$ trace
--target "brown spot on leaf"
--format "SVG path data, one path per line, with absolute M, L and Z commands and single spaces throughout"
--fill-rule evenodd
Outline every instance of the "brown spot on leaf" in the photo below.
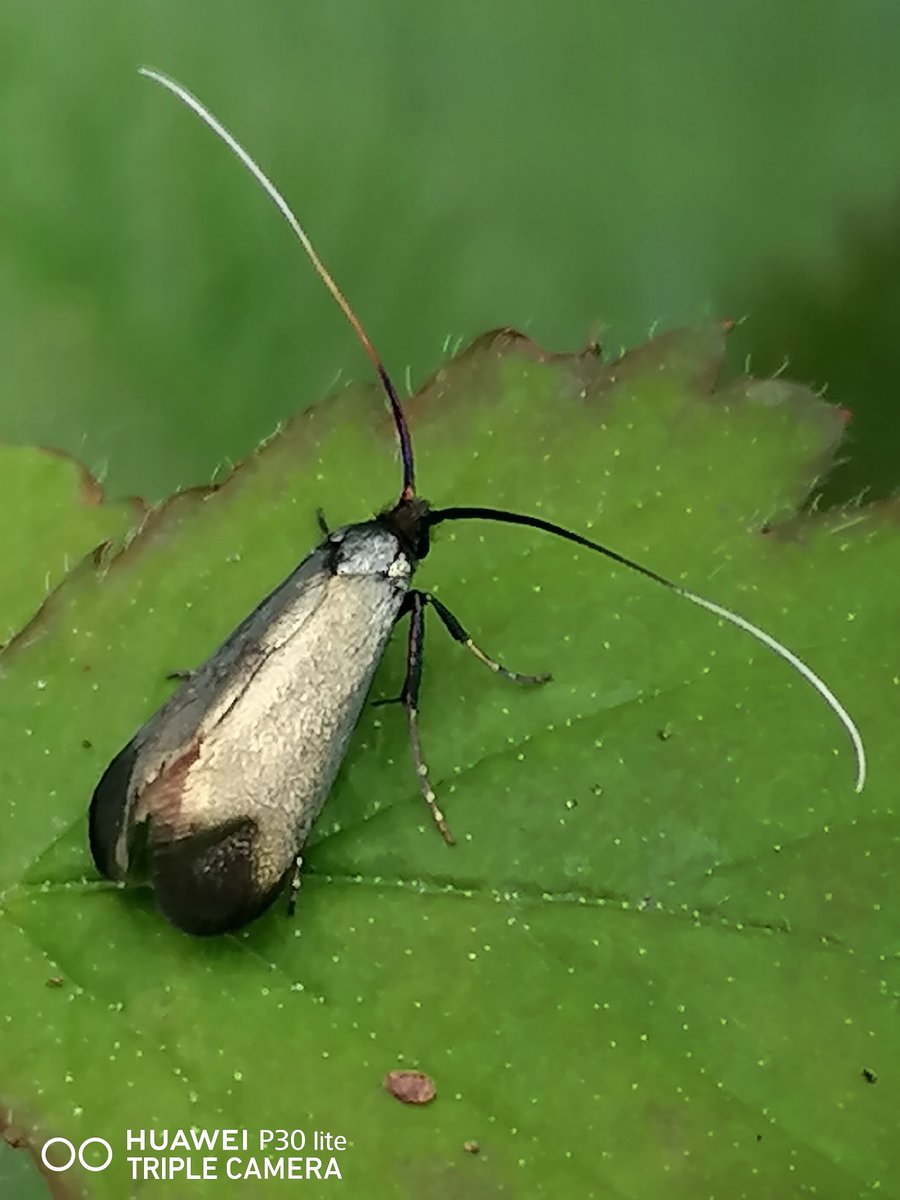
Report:
M 79 1200 L 84 1194 L 80 1181 L 81 1177 L 80 1172 L 62 1173 L 51 1171 L 41 1160 L 41 1150 L 46 1139 L 35 1129 L 30 1129 L 28 1124 L 23 1120 L 14 1119 L 11 1110 L 0 1105 L 0 1136 L 11 1148 L 25 1152 L 31 1157 L 37 1170 L 45 1178 L 49 1200 Z
M 405 1104 L 422 1105 L 429 1103 L 435 1098 L 436 1090 L 434 1082 L 431 1077 L 421 1071 L 411 1070 L 396 1070 L 388 1073 L 383 1082 L 383 1086 L 388 1093 Z

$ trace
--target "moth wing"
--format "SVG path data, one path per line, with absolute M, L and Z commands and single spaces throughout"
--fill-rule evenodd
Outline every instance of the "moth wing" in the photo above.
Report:
M 270 906 L 281 890 L 285 876 L 263 890 L 259 886 L 256 871 L 255 845 L 257 830 L 256 821 L 248 817 L 235 819 L 181 838 L 156 837 L 151 827 L 152 881 L 158 907 L 169 921 L 182 930 L 196 936 L 208 936 L 234 931 L 258 916 Z
M 134 829 L 151 814 L 147 791 L 154 788 L 156 797 L 171 793 L 188 761 L 197 755 L 202 739 L 241 694 L 267 656 L 314 614 L 326 594 L 331 548 L 327 542 L 319 546 L 246 617 L 225 640 L 138 731 L 109 764 L 92 795 L 89 816 L 89 842 L 95 865 L 106 878 L 123 879 L 130 867 L 129 845 Z M 215 857 L 215 841 L 233 843 L 236 849 L 244 842 L 229 822 L 217 836 L 214 828 L 204 831 L 199 848 L 202 858 Z M 178 857 L 189 855 L 191 837 L 183 837 L 165 866 L 166 854 L 161 855 L 161 870 L 172 872 Z

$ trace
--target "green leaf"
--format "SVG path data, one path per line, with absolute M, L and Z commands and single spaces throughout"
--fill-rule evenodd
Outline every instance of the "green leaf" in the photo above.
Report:
M 44 449 L 0 444 L 0 477 L 3 489 L 3 503 L 0 507 L 0 646 L 19 629 L 63 578 L 73 563 L 102 546 L 104 553 L 119 545 L 144 509 L 137 500 L 105 504 L 102 486 L 81 466 L 61 453 Z
M 412 773 L 402 713 L 368 706 L 309 848 L 296 918 L 277 907 L 242 935 L 202 942 L 167 927 L 147 892 L 97 882 L 86 851 L 86 806 L 103 766 L 171 690 L 165 673 L 198 663 L 317 540 L 314 511 L 322 504 L 332 525 L 363 518 L 396 495 L 399 475 L 389 422 L 373 392 L 351 390 L 298 417 L 216 491 L 174 497 L 110 565 L 81 564 L 0 662 L 0 783 L 9 805 L 0 852 L 0 960 L 17 981 L 2 1022 L 3 1095 L 43 1133 L 108 1137 L 117 1155 L 112 1168 L 87 1180 L 97 1197 L 130 1195 L 124 1129 L 244 1127 L 322 1129 L 351 1141 L 338 1156 L 345 1196 L 567 1195 L 639 1198 L 897 1195 L 898 925 L 895 884 L 898 674 L 894 649 L 900 560 L 896 505 L 794 517 L 828 463 L 842 429 L 842 414 L 782 379 L 714 387 L 724 332 L 714 325 L 663 337 L 607 366 L 594 355 L 550 356 L 511 332 L 486 337 L 440 372 L 410 405 L 422 491 L 436 504 L 491 504 L 571 525 L 738 611 L 790 645 L 832 685 L 864 730 L 871 782 L 858 796 L 846 733 L 805 682 L 756 642 L 642 577 L 532 530 L 480 524 L 444 526 L 419 574 L 489 651 L 517 671 L 553 670 L 552 684 L 525 690 L 496 677 L 430 626 L 420 712 L 431 773 L 459 844 L 448 850 L 430 823 Z M 425 1108 L 404 1107 L 381 1089 L 385 1073 L 415 1066 L 436 1081 L 437 1099 Z M 398 633 L 377 676 L 372 697 L 397 693 L 405 649 Z M 223 1154 L 217 1183 L 190 1183 L 192 1196 L 255 1194 L 254 1184 L 227 1181 Z

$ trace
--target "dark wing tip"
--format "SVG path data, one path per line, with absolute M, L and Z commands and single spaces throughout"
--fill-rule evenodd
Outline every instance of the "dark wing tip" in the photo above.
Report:
M 99 872 L 109 879 L 119 879 L 124 873 L 116 858 L 116 848 L 128 818 L 129 788 L 137 755 L 136 741 L 132 739 L 112 760 L 97 785 L 92 797 L 89 813 L 89 843 L 94 862 Z
M 151 829 L 153 886 L 159 908 L 169 921 L 184 932 L 197 936 L 210 936 L 236 931 L 266 910 L 275 899 L 284 881 L 285 875 L 273 886 L 262 887 L 259 879 L 254 844 L 257 827 L 252 818 L 240 818 L 203 831 L 178 838 L 167 838 L 164 828 Z

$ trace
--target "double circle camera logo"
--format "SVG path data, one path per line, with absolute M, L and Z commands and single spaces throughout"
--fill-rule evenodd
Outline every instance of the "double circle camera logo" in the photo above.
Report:
M 54 1137 L 45 1142 L 41 1150 L 41 1161 L 49 1171 L 60 1173 L 71 1169 L 77 1159 L 81 1167 L 90 1172 L 101 1172 L 109 1166 L 113 1157 L 112 1147 L 108 1141 L 99 1137 L 89 1137 L 77 1146 L 71 1141 L 63 1137 Z M 87 1160 L 86 1151 L 91 1145 L 97 1145 L 106 1149 L 106 1158 L 104 1162 L 98 1163 Z M 68 1161 L 61 1163 L 50 1159 L 50 1149 L 58 1144 L 68 1152 Z

